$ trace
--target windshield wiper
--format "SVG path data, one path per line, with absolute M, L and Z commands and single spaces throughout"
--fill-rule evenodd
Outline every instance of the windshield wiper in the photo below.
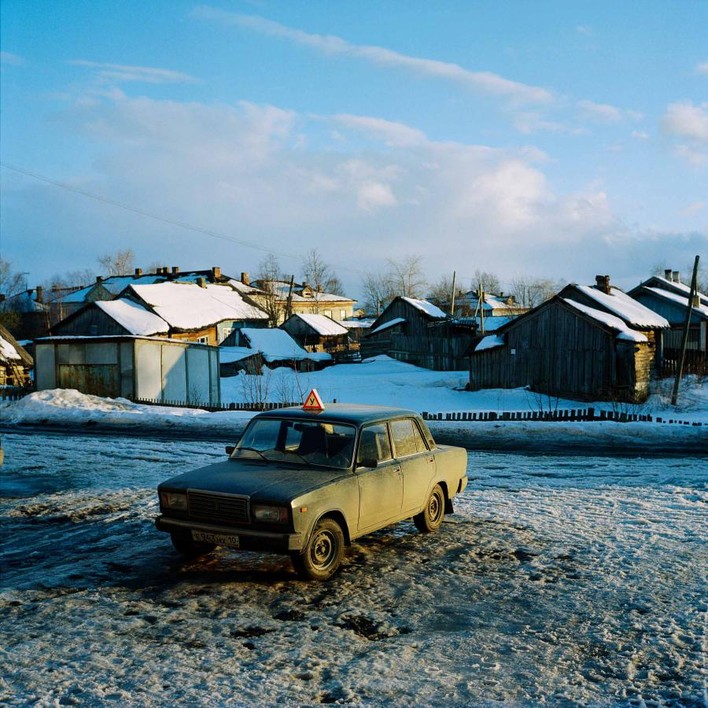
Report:
M 251 451 L 255 452 L 265 461 L 269 461 L 269 458 L 265 456 L 263 452 L 255 448 L 251 447 L 239 447 L 238 446 L 237 451 Z

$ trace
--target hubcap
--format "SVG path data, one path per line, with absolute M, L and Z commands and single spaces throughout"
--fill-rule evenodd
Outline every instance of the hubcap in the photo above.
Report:
M 314 563 L 321 567 L 326 566 L 332 559 L 334 552 L 334 543 L 330 534 L 323 531 L 318 534 L 313 544 L 312 552 L 312 556 Z

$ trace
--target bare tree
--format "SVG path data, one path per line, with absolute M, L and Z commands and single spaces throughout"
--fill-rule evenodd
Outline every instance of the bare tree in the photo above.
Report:
M 423 296 L 426 284 L 421 265 L 422 260 L 422 256 L 418 255 L 410 255 L 401 260 L 387 259 L 388 268 L 387 273 L 391 290 L 394 294 L 414 298 L 420 298 Z
M 134 267 L 134 252 L 129 248 L 124 250 L 119 250 L 112 254 L 107 254 L 97 259 L 103 270 L 109 276 L 117 276 L 130 274 Z
M 519 304 L 528 307 L 534 307 L 544 302 L 549 299 L 560 290 L 565 284 L 561 281 L 556 281 L 546 278 L 539 278 L 520 275 L 513 279 L 511 283 L 512 292 L 511 293 Z
M 395 296 L 391 289 L 389 278 L 386 273 L 369 273 L 364 278 L 362 283 L 363 305 L 365 311 L 378 316 L 381 312 L 391 301 Z
M 4 258 L 0 257 L 0 293 L 8 297 L 18 294 L 27 288 L 24 274 L 13 270 L 12 263 Z
M 268 316 L 270 327 L 277 327 L 285 311 L 280 284 L 283 279 L 279 262 L 275 255 L 269 254 L 259 263 L 258 280 L 259 289 L 264 293 L 259 299 L 259 303 Z
M 497 294 L 500 290 L 500 281 L 497 275 L 476 268 L 471 285 L 471 289 L 478 293 L 480 289 L 486 293 L 491 294 Z
M 452 299 L 453 281 L 451 277 L 445 275 L 440 277 L 438 281 L 431 287 L 427 299 L 444 311 L 448 312 L 452 304 L 451 299 Z M 464 295 L 464 291 L 455 285 L 455 301 L 459 302 Z
M 341 283 L 328 264 L 323 261 L 321 256 L 316 249 L 311 249 L 304 258 L 302 267 L 305 281 L 309 283 L 313 289 L 319 292 L 323 292 L 335 294 L 342 294 L 335 291 L 341 288 Z

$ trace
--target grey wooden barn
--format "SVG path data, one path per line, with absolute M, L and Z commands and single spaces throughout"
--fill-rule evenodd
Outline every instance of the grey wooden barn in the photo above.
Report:
M 648 311 L 638 318 L 647 320 L 650 324 L 631 326 L 621 315 L 626 296 L 617 293 L 616 314 L 601 308 L 600 303 L 582 286 L 570 286 L 551 299 L 512 321 L 493 334 L 480 340 L 470 354 L 470 389 L 528 387 L 541 393 L 582 400 L 609 400 L 639 402 L 647 398 L 656 352 L 656 329 L 667 326 L 666 321 Z

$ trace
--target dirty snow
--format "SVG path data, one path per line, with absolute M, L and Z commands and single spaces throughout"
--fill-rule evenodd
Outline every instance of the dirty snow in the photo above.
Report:
M 157 512 L 155 485 L 172 474 L 220 459 L 249 414 L 151 408 L 64 391 L 45 391 L 0 407 L 5 453 L 0 500 L 4 536 L 0 598 L 0 703 L 4 705 L 314 705 L 322 703 L 361 705 L 705 705 L 706 575 L 708 560 L 705 541 L 708 456 L 681 449 L 681 440 L 707 431 L 703 426 L 597 423 L 595 452 L 582 455 L 498 451 L 481 452 L 470 442 L 467 490 L 457 499 L 455 512 L 436 534 L 422 535 L 407 521 L 357 541 L 348 553 L 342 572 L 326 585 L 298 581 L 287 558 L 220 550 L 199 561 L 183 562 L 151 522 Z M 577 403 L 536 397 L 526 390 L 462 392 L 463 372 L 429 372 L 383 358 L 366 364 L 337 367 L 305 375 L 274 371 L 269 383 L 273 397 L 315 385 L 324 399 L 401 405 L 421 410 L 506 410 L 551 406 L 578 407 Z M 436 436 L 495 436 L 502 441 L 565 440 L 579 432 L 579 424 L 437 423 Z M 675 409 L 666 401 L 671 388 L 658 388 L 644 410 L 692 422 L 708 422 L 708 388 L 700 381 L 688 380 Z M 627 437 L 652 439 L 662 430 L 674 430 L 673 454 L 609 456 L 604 450 L 620 428 Z M 186 437 L 131 437 L 129 432 L 181 428 Z M 43 423 L 62 421 L 73 429 L 69 435 L 40 431 Z M 237 377 L 223 381 L 226 401 L 242 396 Z

